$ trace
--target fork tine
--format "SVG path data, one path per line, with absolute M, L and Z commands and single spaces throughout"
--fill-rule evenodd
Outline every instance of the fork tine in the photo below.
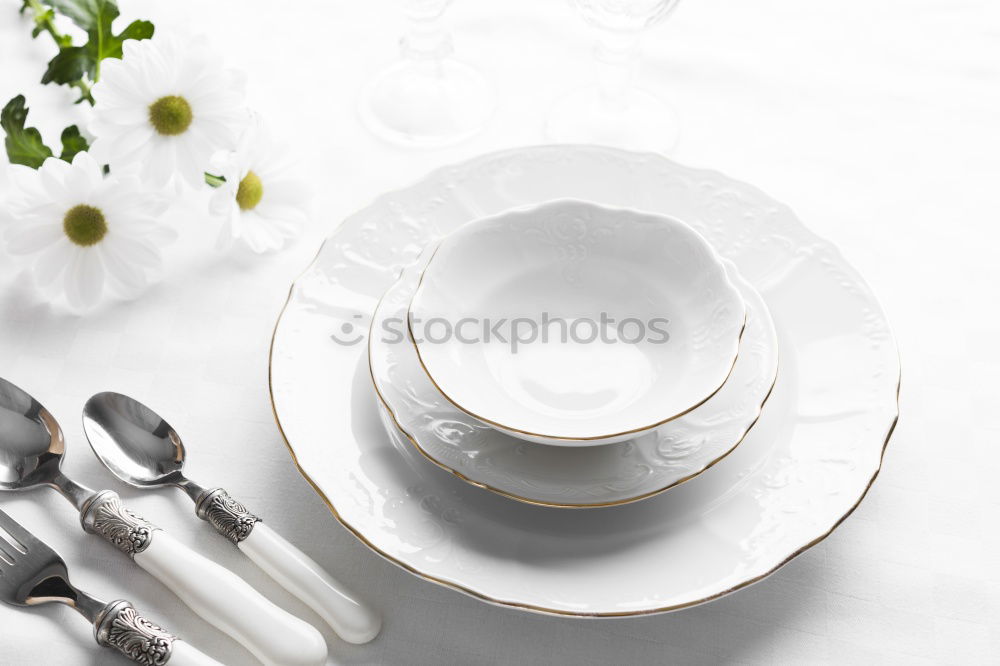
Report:
M 19 552 L 17 548 L 11 542 L 12 537 L 9 537 L 4 530 L 0 527 L 0 565 L 4 564 L 11 565 L 15 564 L 15 553 Z
M 73 604 L 76 592 L 69 583 L 64 561 L 55 551 L 34 536 L 0 509 L 0 552 L 4 553 L 0 558 L 0 601 L 17 606 L 54 602 Z
M 12 562 L 17 557 L 17 553 L 26 554 L 31 550 L 40 547 L 41 543 L 18 523 L 6 513 L 0 510 L 0 551 L 4 551 Z M 6 552 L 11 550 L 15 552 Z

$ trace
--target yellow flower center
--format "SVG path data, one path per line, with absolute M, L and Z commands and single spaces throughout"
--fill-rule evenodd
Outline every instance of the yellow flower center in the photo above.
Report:
M 184 97 L 173 95 L 169 95 L 160 98 L 149 106 L 149 122 L 160 135 L 173 136 L 184 133 L 190 125 L 193 119 L 193 113 L 190 105 Z
M 84 204 L 79 204 L 70 209 L 64 216 L 63 226 L 66 236 L 75 244 L 82 247 L 92 246 L 100 242 L 104 237 L 108 230 L 106 219 L 100 209 Z
M 263 196 L 263 185 L 259 177 L 253 171 L 249 171 L 246 175 L 239 183 L 236 195 L 236 200 L 241 210 L 251 210 L 259 204 Z

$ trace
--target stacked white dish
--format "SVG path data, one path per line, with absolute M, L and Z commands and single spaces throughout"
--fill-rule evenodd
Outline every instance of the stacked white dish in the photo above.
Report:
M 650 497 L 696 475 L 732 451 L 753 424 L 775 381 L 778 347 L 766 305 L 729 262 L 722 260 L 692 229 L 673 219 L 572 201 L 556 201 L 471 222 L 425 252 L 383 296 L 372 321 L 368 356 L 377 393 L 397 428 L 432 462 L 473 484 L 528 503 L 565 507 L 608 506 Z M 434 323 L 452 326 L 451 336 L 433 332 Z M 670 459 L 670 464 L 655 464 L 656 455 Z M 399 322 L 407 322 L 405 335 L 398 334 Z M 467 331 L 454 327 L 464 319 Z
M 695 231 L 675 219 L 578 201 L 556 201 L 471 222 L 444 238 L 425 261 L 408 310 L 409 332 L 421 366 L 438 390 L 457 408 L 490 425 L 528 441 L 563 446 L 589 446 L 629 440 L 698 407 L 722 387 L 733 368 L 746 319 L 745 305 L 716 252 Z M 452 335 L 433 338 L 433 322 L 454 329 Z M 463 334 L 462 321 L 476 330 L 473 337 Z M 423 321 L 427 330 L 413 331 L 415 323 Z
M 272 350 L 272 396 L 278 421 L 300 467 L 343 524 L 377 552 L 415 573 L 492 602 L 547 613 L 593 616 L 635 615 L 676 609 L 706 601 L 756 581 L 828 534 L 859 502 L 876 474 L 897 414 L 898 358 L 881 310 L 862 281 L 831 246 L 812 235 L 784 208 L 755 190 L 717 174 L 686 169 L 657 156 L 593 147 L 558 146 L 522 149 L 491 155 L 437 172 L 411 188 L 386 196 L 342 224 L 294 287 L 275 332 Z M 595 336 L 566 337 L 566 329 L 581 322 Z

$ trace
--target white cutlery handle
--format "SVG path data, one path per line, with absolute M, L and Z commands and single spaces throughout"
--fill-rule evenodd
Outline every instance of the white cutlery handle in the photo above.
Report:
M 125 508 L 115 493 L 105 490 L 92 499 L 82 513 L 83 523 L 88 530 L 102 535 L 120 549 L 133 557 L 137 564 L 155 577 L 206 621 L 235 639 L 267 666 L 318 666 L 325 663 L 328 648 L 322 636 L 315 628 L 274 605 L 232 572 L 200 555 Z
M 147 666 L 166 664 L 173 666 L 223 666 L 219 662 L 179 639 L 139 614 L 132 604 L 124 600 L 118 600 L 107 605 L 100 614 L 95 623 L 95 636 L 99 644 L 117 651 L 134 662 Z
M 381 618 L 375 611 L 329 574 L 315 562 L 263 523 L 258 523 L 247 538 L 238 544 L 239 549 L 287 590 L 315 610 L 334 630 L 345 641 L 355 644 L 363 644 L 375 639 L 381 628 Z
M 316 666 L 326 663 L 327 647 L 322 636 L 315 628 L 274 605 L 232 572 L 199 555 L 165 533 L 156 534 L 149 548 L 135 556 L 136 562 L 168 587 L 201 617 L 242 644 L 263 663 L 269 666 Z
M 169 666 L 223 666 L 219 662 L 209 657 L 186 642 L 178 640 L 173 645 L 172 653 L 168 662 Z
M 262 569 L 287 590 L 312 608 L 347 642 L 361 644 L 371 641 L 380 631 L 381 619 L 377 613 L 331 576 L 315 562 L 263 523 L 241 503 L 233 499 L 224 489 L 214 488 L 200 498 L 196 509 L 199 516 L 210 523 Z

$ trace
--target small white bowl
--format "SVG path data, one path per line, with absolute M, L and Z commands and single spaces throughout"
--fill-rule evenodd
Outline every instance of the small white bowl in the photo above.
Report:
M 712 247 L 690 227 L 672 218 L 569 200 L 557 201 L 468 223 L 443 240 L 425 269 L 408 312 L 408 326 L 422 366 L 441 393 L 459 409 L 492 426 L 529 441 L 568 446 L 585 446 L 622 441 L 680 416 L 706 401 L 724 384 L 735 363 L 746 316 L 744 302 Z

